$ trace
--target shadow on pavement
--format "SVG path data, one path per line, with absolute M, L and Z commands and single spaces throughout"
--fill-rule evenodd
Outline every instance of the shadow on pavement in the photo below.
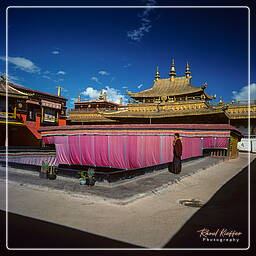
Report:
M 209 201 L 191 217 L 175 235 L 165 246 L 167 248 L 248 248 L 248 166 L 239 173 L 219 189 Z M 208 239 L 215 238 L 215 241 L 211 241 L 203 240 L 203 237 L 200 238 L 200 232 L 196 232 L 205 228 L 212 232 L 219 230 L 216 236 L 212 235 L 207 236 Z M 242 232 L 241 236 L 221 236 L 222 229 L 226 229 L 228 231 L 234 231 Z M 255 180 L 256 158 L 251 164 L 251 185 L 255 186 Z M 239 241 L 228 242 L 226 241 L 216 241 L 216 240 L 221 238 L 226 239 L 239 239 Z M 254 206 L 254 201 L 251 205 L 251 211 Z M 253 229 L 251 229 L 252 233 Z M 252 244 L 253 240 L 251 240 Z
M 131 244 L 111 239 L 105 237 L 71 228 L 60 225 L 47 222 L 28 217 L 26 217 L 16 214 L 8 213 L 8 247 L 11 248 L 138 248 L 140 247 Z M 5 220 L 6 213 L 0 210 L 1 220 Z

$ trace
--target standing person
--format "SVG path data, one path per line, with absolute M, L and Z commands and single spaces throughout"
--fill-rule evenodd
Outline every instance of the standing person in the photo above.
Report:
M 181 171 L 181 165 L 182 147 L 182 143 L 180 137 L 178 133 L 175 133 L 174 137 L 173 146 L 173 157 L 172 172 L 176 174 L 179 174 Z

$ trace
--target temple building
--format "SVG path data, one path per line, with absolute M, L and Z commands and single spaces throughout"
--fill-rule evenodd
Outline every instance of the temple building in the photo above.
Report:
M 229 124 L 237 127 L 244 137 L 245 143 L 240 146 L 247 145 L 245 151 L 251 151 L 256 152 L 256 146 L 250 145 L 251 141 L 247 140 L 248 134 L 250 129 L 251 138 L 256 138 L 256 100 L 246 101 L 239 101 L 223 102 L 221 95 L 219 101 L 211 102 L 216 99 L 216 95 L 208 95 L 206 91 L 207 87 L 207 82 L 197 87 L 192 84 L 192 80 L 191 71 L 188 63 L 186 63 L 184 76 L 177 77 L 174 60 L 172 60 L 170 71 L 167 78 L 161 78 L 158 66 L 156 69 L 155 77 L 152 88 L 137 92 L 125 91 L 130 98 L 127 105 L 119 104 L 107 101 L 106 94 L 101 92 L 98 100 L 92 101 L 81 101 L 80 95 L 75 105 L 75 108 L 68 112 L 67 123 L 71 125 L 79 124 L 79 125 L 120 124 Z M 247 120 L 250 114 L 250 126 Z
M 106 92 L 102 93 L 100 90 L 100 94 L 98 99 L 93 101 L 83 101 L 81 100 L 81 96 L 79 93 L 78 97 L 77 102 L 74 103 L 75 107 L 75 108 L 68 111 L 67 125 L 68 124 L 73 124 L 71 125 L 80 124 L 80 125 L 87 124 L 110 124 L 115 123 L 118 121 L 107 118 L 98 112 L 102 112 L 117 111 L 124 108 L 126 106 L 123 106 L 122 97 L 120 99 L 120 103 L 115 103 L 107 100 L 107 94 Z
M 212 103 L 211 101 L 216 98 L 216 95 L 211 96 L 206 93 L 207 82 L 198 87 L 192 85 L 192 80 L 191 71 L 188 63 L 186 64 L 184 76 L 178 77 L 176 75 L 174 60 L 172 60 L 171 67 L 168 78 L 161 78 L 158 67 L 156 70 L 155 78 L 153 82 L 153 87 L 144 91 L 136 92 L 126 91 L 127 95 L 131 98 L 126 106 L 119 104 L 107 102 L 105 98 L 100 95 L 98 100 L 93 102 L 87 101 L 78 101 L 75 105 L 75 109 L 70 111 L 68 115 L 68 120 L 70 124 L 101 124 L 105 123 L 126 124 L 165 124 L 186 123 L 201 124 L 205 123 L 214 124 L 230 124 L 236 126 L 244 135 L 248 134 L 248 121 L 249 107 L 250 105 L 251 134 L 256 135 L 256 101 L 239 101 L 223 102 L 221 96 L 219 102 Z
M 0 130 L 1 128 L 0 146 L 6 146 L 8 137 L 8 146 L 41 146 L 42 139 L 38 129 L 43 126 L 51 126 L 66 125 L 66 103 L 67 99 L 61 96 L 61 88 L 58 86 L 58 95 L 55 95 L 27 88 L 8 82 L 8 79 L 6 75 L 2 75 L 0 82 Z M 8 124 L 8 136 L 6 136 L 6 124 Z M 6 96 L 8 99 L 8 105 L 6 110 Z M 18 134 L 22 134 L 22 136 L 17 136 Z

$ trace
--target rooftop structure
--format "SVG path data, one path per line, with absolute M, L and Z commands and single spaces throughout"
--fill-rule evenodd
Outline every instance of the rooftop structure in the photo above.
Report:
M 41 126 L 58 125 L 66 125 L 66 103 L 67 99 L 61 96 L 61 87 L 58 88 L 58 95 L 51 94 L 17 85 L 8 81 L 8 77 L 5 75 L 1 75 L 0 84 L 0 124 L 1 132 L 0 145 L 2 146 L 6 145 L 5 125 L 7 122 L 9 126 L 8 129 L 9 136 L 8 137 L 8 142 L 9 146 L 41 145 L 41 136 L 38 132 L 38 130 Z M 8 97 L 8 105 L 6 110 L 6 97 Z M 17 137 L 17 133 L 24 135 Z

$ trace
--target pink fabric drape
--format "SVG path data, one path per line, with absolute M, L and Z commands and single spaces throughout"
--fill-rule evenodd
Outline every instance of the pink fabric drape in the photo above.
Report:
M 76 135 L 78 136 L 69 136 L 68 139 L 68 148 L 70 159 L 70 164 L 81 164 L 81 156 L 80 139 L 80 135 Z
M 111 164 L 108 160 L 108 136 L 103 135 L 99 135 L 94 137 L 94 141 L 95 159 L 95 164 L 98 166 L 112 166 L 109 164 Z
M 50 140 L 55 142 L 58 159 L 58 162 L 62 164 L 77 164 L 98 166 L 113 167 L 127 169 L 132 169 L 155 165 L 156 165 L 173 161 L 173 136 L 141 135 L 73 135 L 71 136 L 55 136 L 55 139 L 51 138 Z M 182 137 L 183 152 L 182 159 L 200 156 L 202 155 L 202 149 L 212 147 L 228 147 L 228 138 L 217 137 L 216 139 L 213 137 Z
M 193 157 L 201 156 L 202 154 L 202 143 L 201 138 L 197 137 L 183 137 L 182 140 L 183 151 L 182 155 L 182 159 L 185 159 Z
M 81 164 L 84 165 L 95 165 L 95 160 L 94 143 L 94 135 L 81 135 L 80 138 L 80 146 L 81 160 Z
M 214 147 L 214 137 L 204 137 L 203 140 L 203 148 L 209 148 Z
M 145 166 L 151 166 L 156 165 L 160 163 L 160 137 L 158 136 L 145 136 L 144 139 L 145 140 L 144 147 L 144 160 Z
M 62 164 L 71 164 L 70 157 L 70 153 L 68 149 L 68 140 L 69 136 L 55 136 L 55 145 L 57 157 L 59 163 Z
M 129 166 L 129 163 L 126 163 L 125 156 L 127 156 L 127 152 L 126 154 L 125 150 L 129 151 L 127 150 L 129 149 L 125 149 L 125 139 L 127 139 L 123 136 L 117 136 L 113 135 L 115 136 L 108 136 L 108 146 L 109 162 L 109 166 L 117 166 L 121 168 L 129 168 L 126 166 Z
M 127 155 L 126 159 L 128 168 L 131 169 L 140 168 L 141 166 L 140 162 L 141 160 L 139 156 L 141 150 L 138 146 L 138 136 L 132 135 L 131 135 L 126 142 L 126 147 Z
M 173 140 L 174 140 L 173 136 L 160 136 L 160 155 L 160 163 L 164 163 L 171 162 L 173 158 Z
M 217 137 L 216 140 L 216 147 L 223 148 L 228 148 L 229 140 L 229 138 L 225 137 Z

